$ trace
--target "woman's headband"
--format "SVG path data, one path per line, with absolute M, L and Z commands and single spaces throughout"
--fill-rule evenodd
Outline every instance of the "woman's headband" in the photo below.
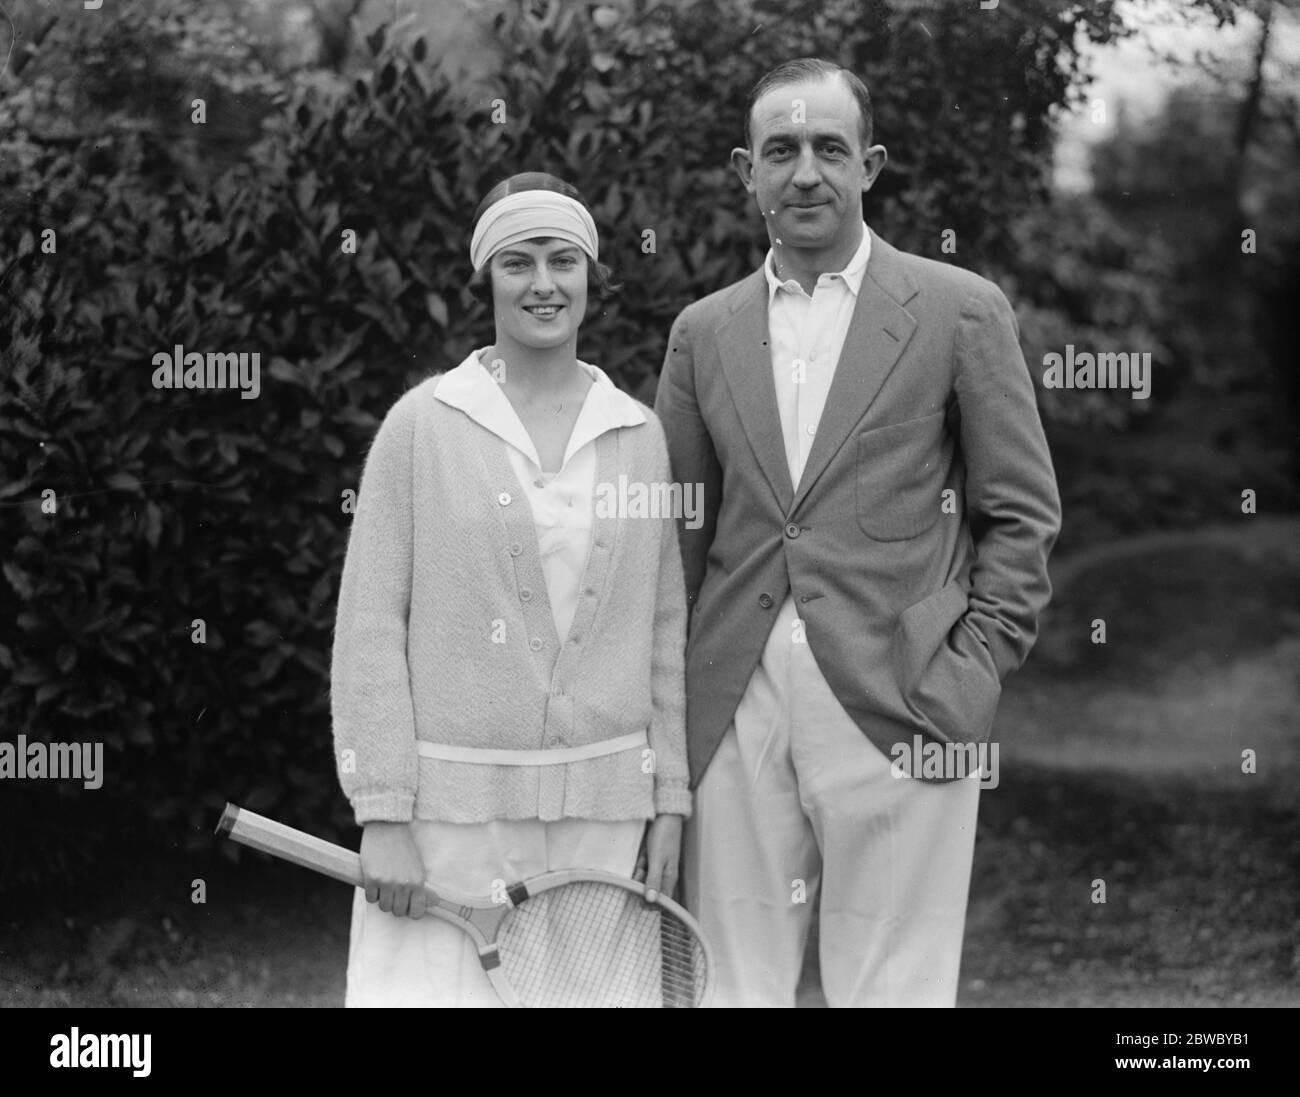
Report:
M 560 193 L 547 190 L 527 190 L 508 195 L 490 206 L 481 217 L 474 231 L 471 246 L 471 263 L 476 272 L 482 269 L 497 251 L 529 239 L 544 237 L 560 239 L 582 248 L 593 262 L 598 259 L 598 239 L 594 221 L 581 203 Z

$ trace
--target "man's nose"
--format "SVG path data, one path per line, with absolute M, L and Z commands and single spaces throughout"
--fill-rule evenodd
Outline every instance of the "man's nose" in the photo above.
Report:
M 819 167 L 814 152 L 810 146 L 805 146 L 800 150 L 796 164 L 792 182 L 796 187 L 809 188 L 814 187 L 821 181 Z

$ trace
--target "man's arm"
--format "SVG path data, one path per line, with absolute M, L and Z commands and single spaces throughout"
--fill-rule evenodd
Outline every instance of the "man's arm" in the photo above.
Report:
M 700 509 L 698 529 L 687 529 L 685 516 L 679 524 L 680 545 L 686 588 L 688 614 L 693 612 L 705 574 L 709 549 L 714 538 L 721 501 L 721 469 L 712 440 L 698 405 L 695 382 L 695 364 L 685 311 L 674 321 L 653 407 L 665 433 L 674 481 L 682 485 L 696 484 Z
M 1037 618 L 1051 594 L 1046 561 L 1060 528 L 1061 505 L 1051 460 L 1035 400 L 1034 387 L 1018 342 L 1018 326 L 1013 312 L 1003 293 L 990 283 L 967 299 L 961 311 L 956 347 L 957 362 L 956 391 L 960 414 L 960 440 L 967 471 L 965 498 L 976 551 L 967 621 L 978 633 L 990 651 L 1000 679 L 1022 664 L 1037 635 Z

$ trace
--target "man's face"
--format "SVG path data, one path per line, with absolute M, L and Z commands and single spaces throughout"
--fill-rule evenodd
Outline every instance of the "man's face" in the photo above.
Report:
M 750 119 L 752 148 L 734 150 L 731 158 L 749 193 L 754 194 L 775 245 L 814 250 L 832 248 L 855 232 L 862 219 L 862 194 L 871 186 L 886 160 L 884 146 L 862 147 L 858 104 L 846 84 L 838 76 L 776 86 L 756 101 Z

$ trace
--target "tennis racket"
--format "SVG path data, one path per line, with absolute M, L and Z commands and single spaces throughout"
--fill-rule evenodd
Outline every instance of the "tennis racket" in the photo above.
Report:
M 712 957 L 698 925 L 683 908 L 661 894 L 647 902 L 644 885 L 618 875 L 592 870 L 562 870 L 543 873 L 507 887 L 504 902 L 476 899 L 458 903 L 426 886 L 429 902 L 427 913 L 457 926 L 471 937 L 487 977 L 506 1006 L 694 1008 L 707 1005 L 712 989 Z M 228 803 L 217 826 L 217 834 L 357 887 L 364 887 L 359 854 Z

